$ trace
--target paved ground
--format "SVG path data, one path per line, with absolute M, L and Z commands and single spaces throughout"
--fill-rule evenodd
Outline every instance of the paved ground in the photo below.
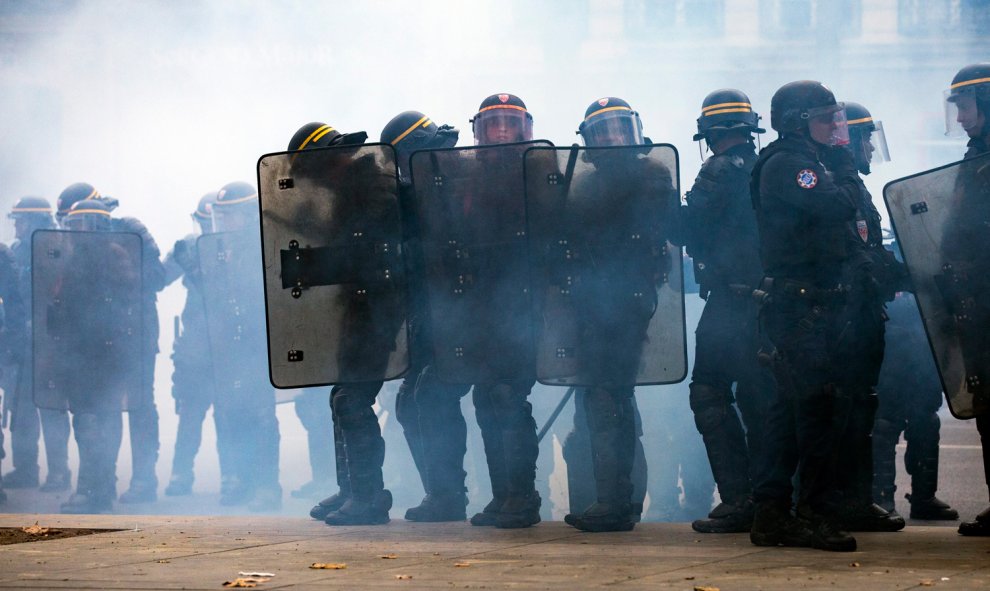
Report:
M 473 527 L 465 523 L 437 525 L 393 521 L 389 526 L 332 528 L 311 520 L 270 517 L 187 517 L 0 515 L 0 526 L 25 525 L 35 519 L 48 526 L 126 528 L 118 532 L 0 547 L 0 588 L 205 589 L 218 589 L 241 572 L 266 572 L 276 575 L 258 589 L 386 588 L 413 589 L 579 589 L 595 587 L 697 589 L 850 589 L 893 590 L 935 587 L 946 589 L 986 589 L 990 584 L 990 538 L 963 538 L 947 527 L 913 527 L 895 534 L 860 534 L 860 552 L 840 554 L 801 549 L 758 548 L 750 544 L 746 535 L 704 536 L 692 532 L 687 524 L 644 524 L 628 534 L 583 534 L 559 522 L 544 523 L 530 529 L 509 531 Z M 313 570 L 308 567 L 314 563 L 346 563 L 344 570 Z

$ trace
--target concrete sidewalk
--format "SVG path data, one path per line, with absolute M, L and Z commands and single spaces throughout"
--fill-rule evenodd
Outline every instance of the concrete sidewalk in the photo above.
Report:
M 842 554 L 802 549 L 759 548 L 750 544 L 747 535 L 699 535 L 686 524 L 642 524 L 631 533 L 585 534 L 556 521 L 520 531 L 473 527 L 467 524 L 416 524 L 397 520 L 386 526 L 333 528 L 312 520 L 289 518 L 12 515 L 0 515 L 0 527 L 40 524 L 51 527 L 119 528 L 123 531 L 64 539 L 0 546 L 0 588 L 171 589 L 217 589 L 243 572 L 267 572 L 276 575 L 257 589 L 395 588 L 400 589 L 581 589 L 607 586 L 622 589 L 674 589 L 717 588 L 723 591 L 758 589 L 985 589 L 990 588 L 990 538 L 964 538 L 948 527 L 912 527 L 895 534 L 858 534 L 860 552 Z M 312 563 L 346 563 L 343 570 L 312 570 Z

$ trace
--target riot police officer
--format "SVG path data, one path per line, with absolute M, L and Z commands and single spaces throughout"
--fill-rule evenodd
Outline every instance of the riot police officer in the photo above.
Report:
M 92 374 L 89 367 L 74 367 L 75 379 L 84 382 L 83 389 L 75 388 L 62 393 L 72 414 L 72 425 L 79 452 L 79 471 L 76 490 L 61 507 L 62 513 L 101 513 L 110 511 L 116 495 L 116 462 L 122 434 L 121 409 L 135 402 L 121 400 L 131 395 L 122 393 L 118 380 L 139 369 L 141 362 L 137 357 L 131 360 L 139 367 L 115 367 L 116 371 Z M 66 308 L 64 318 L 70 326 L 62 344 L 72 346 L 62 354 L 72 357 L 76 364 L 90 364 L 82 350 L 92 353 L 93 345 L 104 346 L 112 340 L 101 338 L 117 322 L 127 318 L 116 318 L 110 310 L 100 308 L 112 299 L 89 293 L 88 283 L 117 292 L 114 303 L 117 315 L 124 308 L 144 305 L 142 294 L 132 286 L 140 284 L 142 271 L 136 260 L 138 245 L 130 252 L 119 244 L 100 242 L 100 260 L 93 260 L 98 253 L 82 247 L 77 249 L 81 260 L 73 262 L 66 272 L 70 275 L 57 290 L 58 298 Z M 74 202 L 64 214 L 62 223 L 69 231 L 90 232 L 112 232 L 112 204 L 96 196 Z M 56 317 L 49 311 L 49 330 L 56 327 Z M 94 271 L 100 276 L 81 276 Z
M 849 224 L 846 236 L 847 258 L 842 272 L 846 293 L 839 319 L 844 340 L 833 354 L 832 360 L 843 368 L 837 385 L 848 398 L 849 410 L 844 433 L 838 450 L 841 466 L 839 476 L 844 499 L 841 507 L 833 511 L 836 521 L 849 531 L 896 531 L 904 528 L 905 522 L 898 514 L 891 514 L 873 502 L 872 488 L 873 466 L 872 432 L 878 403 L 876 389 L 884 353 L 884 302 L 906 286 L 907 270 L 883 245 L 879 214 L 861 176 L 870 173 L 870 165 L 889 159 L 882 123 L 874 120 L 869 111 L 858 103 L 848 102 L 845 106 L 849 142 L 846 147 L 856 165 L 859 191 L 855 216 Z
M 16 382 L 16 367 L 13 352 L 22 350 L 25 340 L 24 335 L 25 321 L 24 303 L 20 298 L 17 267 L 14 254 L 6 245 L 0 244 L 0 350 L 3 354 L 4 374 L 13 370 L 15 379 L 2 384 L 7 404 L 11 405 L 15 399 L 13 397 L 15 385 L 9 382 Z M 6 501 L 6 494 L 3 490 L 3 479 L 0 477 L 0 504 Z M 2 429 L 0 429 L 0 460 L 4 458 Z M 35 421 L 37 416 L 32 403 L 30 410 L 35 413 Z M 37 443 L 37 432 L 35 432 L 35 446 Z M 11 314 L 11 318 L 7 319 L 7 314 Z M 37 485 L 37 477 L 33 484 Z M 8 378 L 3 374 L 2 378 Z
M 977 63 L 966 66 L 958 71 L 945 95 L 947 136 L 961 130 L 970 138 L 965 158 L 973 158 L 990 152 L 990 63 Z M 942 246 L 948 260 L 965 271 L 974 282 L 987 277 L 985 250 L 973 246 L 985 243 L 985 231 L 987 220 L 985 171 L 975 171 L 974 176 L 981 178 L 982 187 L 965 185 L 957 187 L 963 198 L 961 211 L 955 212 L 960 219 L 949 219 L 951 233 L 947 233 Z M 970 391 L 973 395 L 973 407 L 981 442 L 986 481 L 990 489 L 990 392 L 987 387 L 986 370 L 987 362 L 986 321 L 989 317 L 980 305 L 975 312 L 983 323 L 974 328 L 962 327 L 961 334 L 965 349 L 964 362 Z M 958 529 L 960 534 L 970 536 L 990 536 L 990 507 L 980 513 L 973 521 L 963 522 Z M 972 292 L 981 294 L 975 301 L 982 302 L 985 289 L 978 286 L 971 286 Z
M 48 472 L 45 483 L 39 488 L 43 492 L 56 492 L 67 490 L 71 484 L 71 474 L 68 467 L 69 416 L 65 410 L 39 409 L 35 406 L 32 395 L 29 325 L 15 326 L 19 322 L 29 322 L 31 271 L 31 237 L 34 231 L 55 229 L 56 225 L 52 215 L 52 205 L 45 198 L 28 196 L 17 200 L 8 216 L 15 222 L 15 240 L 10 247 L 16 266 L 19 298 L 27 308 L 24 317 L 19 319 L 15 309 L 6 306 L 8 314 L 5 330 L 10 364 L 3 377 L 11 382 L 4 388 L 11 421 L 12 450 L 15 469 L 5 477 L 8 488 L 33 487 L 38 484 L 38 446 L 39 434 L 44 436 Z
M 524 376 L 517 379 L 473 384 L 472 398 L 483 441 L 492 486 L 493 498 L 481 511 L 470 518 L 471 524 L 477 526 L 495 526 L 499 528 L 523 528 L 539 523 L 541 500 L 535 486 L 538 445 L 535 421 L 532 412 L 532 406 L 527 399 L 535 382 L 531 367 L 516 367 L 517 375 Z M 507 93 L 499 93 L 482 100 L 477 114 L 470 120 L 476 145 L 483 146 L 530 141 L 533 137 L 533 117 L 520 97 Z M 513 327 L 498 327 L 510 331 L 514 331 Z
M 216 387 L 214 405 L 221 453 L 228 458 L 229 483 L 222 492 L 220 504 L 231 505 L 247 502 L 249 510 L 259 512 L 277 510 L 281 507 L 282 491 L 279 482 L 279 426 L 275 411 L 275 395 L 265 375 L 267 351 L 264 331 L 261 257 L 257 192 L 250 183 L 235 181 L 225 185 L 218 191 L 212 210 L 214 233 L 199 236 L 197 244 Z
M 411 294 L 411 365 L 399 389 L 396 400 L 396 417 L 402 428 L 426 494 L 420 505 L 407 509 L 405 520 L 424 522 L 457 521 L 465 519 L 467 501 L 463 463 L 466 450 L 466 425 L 459 402 L 469 389 L 468 385 L 444 383 L 438 380 L 434 369 L 430 366 L 428 314 L 424 281 L 425 265 L 417 229 L 413 188 L 410 181 L 410 156 L 414 151 L 454 147 L 458 138 L 458 129 L 448 125 L 438 125 L 420 111 L 405 111 L 392 118 L 381 132 L 381 142 L 391 144 L 396 150 L 400 179 L 400 205 L 402 209 L 408 284 Z
M 206 315 L 203 305 L 201 275 L 196 247 L 197 234 L 192 234 L 177 241 L 164 260 L 166 286 L 181 278 L 187 293 L 181 317 L 176 319 L 176 331 L 171 358 L 173 362 L 172 390 L 178 422 L 170 481 L 164 492 L 170 497 L 191 494 L 194 479 L 193 464 L 201 443 L 202 423 L 213 400 L 213 385 L 208 379 L 213 370 L 206 327 Z M 200 236 L 212 232 L 212 207 L 216 200 L 216 191 L 211 191 L 201 197 L 191 216 Z M 217 437 L 222 475 L 229 472 L 222 437 Z
M 750 295 L 762 276 L 757 226 L 749 191 L 749 177 L 757 158 L 754 134 L 765 133 L 747 95 L 736 89 L 719 89 L 707 95 L 703 102 L 694 141 L 704 141 L 712 155 L 705 160 L 691 190 L 686 193 L 686 206 L 682 209 L 684 239 L 688 254 L 692 257 L 701 297 L 707 301 L 696 331 L 696 351 L 689 397 L 697 428 L 704 441 L 713 475 L 722 501 L 706 518 L 694 521 L 691 526 L 698 532 L 724 533 L 749 531 L 753 519 L 752 477 L 757 471 L 753 464 L 762 456 L 763 424 L 774 386 L 768 370 L 756 363 L 760 344 L 757 327 L 758 308 Z M 743 416 L 741 423 L 734 402 Z
M 832 551 L 853 551 L 856 546 L 855 538 L 838 529 L 831 516 L 841 498 L 836 471 L 838 442 L 844 435 L 850 405 L 845 376 L 835 360 L 840 349 L 853 346 L 839 322 L 844 301 L 843 272 L 849 260 L 847 236 L 862 195 L 852 155 L 840 145 L 849 142 L 844 110 L 827 87 L 816 81 L 797 81 L 782 86 L 771 98 L 771 125 L 781 136 L 762 150 L 752 172 L 751 191 L 759 227 L 761 260 L 765 275 L 761 291 L 770 295 L 762 310 L 762 327 L 776 349 L 775 357 L 776 395 L 766 425 L 766 457 L 753 492 L 757 507 L 750 536 L 755 545 L 811 546 Z M 799 517 L 791 515 L 791 477 L 800 464 Z
M 158 457 L 160 443 L 159 432 L 159 419 L 154 399 L 154 368 L 158 350 L 159 325 L 157 309 L 157 293 L 164 288 L 164 267 L 160 259 L 160 251 L 149 231 L 140 221 L 133 217 L 111 218 L 111 231 L 135 233 L 141 237 L 143 252 L 142 256 L 144 301 L 143 309 L 144 341 L 142 348 L 144 380 L 140 391 L 129 398 L 128 421 L 132 452 L 132 478 L 129 488 L 118 497 L 121 503 L 133 503 L 152 502 L 157 500 L 158 481 L 155 469 Z M 58 197 L 56 218 L 61 222 L 75 203 L 84 200 L 99 200 L 113 210 L 119 202 L 111 197 L 102 196 L 90 183 L 78 182 L 67 187 Z

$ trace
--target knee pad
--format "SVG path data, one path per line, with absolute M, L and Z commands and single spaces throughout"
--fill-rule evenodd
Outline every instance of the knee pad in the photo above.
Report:
M 603 388 L 590 388 L 587 392 L 585 398 L 585 405 L 589 423 L 592 432 L 601 432 L 613 429 L 628 429 L 635 432 L 635 420 L 631 396 L 627 395 L 623 392 L 616 392 Z
M 702 384 L 690 384 L 689 403 L 694 416 L 696 426 L 699 432 L 703 435 L 711 433 L 720 428 L 728 412 L 733 410 L 731 404 L 732 398 L 731 393 L 718 390 Z
M 916 416 L 910 418 L 905 429 L 905 440 L 918 442 L 929 441 L 938 442 L 940 438 L 940 419 L 937 414 L 933 413 L 932 414 Z

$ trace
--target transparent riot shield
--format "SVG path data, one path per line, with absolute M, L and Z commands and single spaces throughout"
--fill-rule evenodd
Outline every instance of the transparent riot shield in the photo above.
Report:
M 34 232 L 32 240 L 33 397 L 36 405 L 43 408 L 89 412 L 128 410 L 130 399 L 138 400 L 143 379 L 142 242 L 138 234 L 114 232 L 86 232 L 46 230 Z
M 227 405 L 241 407 L 273 404 L 274 393 L 267 376 L 266 335 L 260 242 L 256 228 L 244 231 L 209 234 L 198 237 L 197 247 L 202 278 L 202 289 L 210 347 L 213 364 L 217 407 Z
M 533 261 L 534 312 L 539 318 L 537 338 L 537 379 L 546 384 L 585 386 L 598 384 L 637 385 L 673 383 L 685 379 L 687 363 L 681 250 L 666 241 L 679 204 L 677 151 L 670 144 L 599 148 L 532 148 L 525 155 L 526 198 L 530 255 Z
M 525 379 L 533 376 L 533 321 L 530 306 L 523 175 L 523 156 L 526 149 L 535 146 L 553 146 L 548 142 L 519 143 L 415 152 L 411 158 L 412 179 L 416 197 L 416 213 L 424 255 L 432 354 L 438 377 L 446 382 L 475 384 L 501 380 Z
M 408 367 L 406 296 L 401 244 L 402 236 L 395 156 L 390 145 L 370 144 L 265 155 L 259 160 L 258 169 L 268 326 L 270 377 L 276 387 L 289 388 L 340 383 L 388 380 L 401 376 Z
M 990 155 L 958 162 L 891 182 L 884 187 L 884 196 L 905 262 L 910 272 L 917 300 L 950 410 L 958 418 L 972 418 L 976 412 L 990 410 L 990 297 L 990 254 L 987 249 L 990 221 Z

